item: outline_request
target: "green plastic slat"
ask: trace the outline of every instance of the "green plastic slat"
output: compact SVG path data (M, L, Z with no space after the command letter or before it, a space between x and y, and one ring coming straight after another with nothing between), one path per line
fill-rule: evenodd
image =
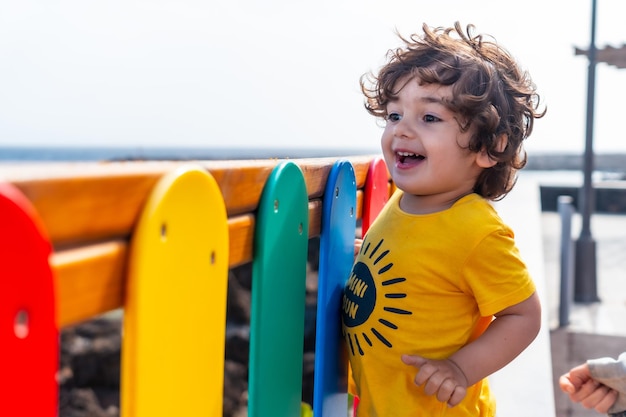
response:
M306 268L308 244L308 196L303 175L299 167L292 162L286 161L276 166L266 182L259 204L255 229L251 313L248 415L252 417L292 417L300 415L302 391L302 362L303 356Z

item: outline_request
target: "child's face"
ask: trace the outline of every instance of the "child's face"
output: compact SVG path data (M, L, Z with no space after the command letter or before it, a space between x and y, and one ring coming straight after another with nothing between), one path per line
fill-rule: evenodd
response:
M476 180L483 168L476 159L479 154L466 149L473 129L462 133L454 113L442 104L444 98L450 99L452 95L452 87L433 84L419 85L415 78L408 81L401 79L398 83L398 87L404 85L398 94L397 99L387 105L387 123L381 139L382 149L387 166L396 186L405 192L401 205L406 212L425 213L439 211L449 207L459 198L472 192Z

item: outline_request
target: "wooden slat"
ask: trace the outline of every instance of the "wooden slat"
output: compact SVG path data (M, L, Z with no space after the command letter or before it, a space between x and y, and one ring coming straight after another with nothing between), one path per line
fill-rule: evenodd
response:
M321 227L322 199L317 199L309 202L309 238L316 237L320 234Z
M248 214L235 217L228 220L229 226L229 267L233 268L251 261L253 252L253 241L255 226L255 218L253 214Z
M54 253L51 257L51 265L57 279L58 309L59 326L64 327L121 307L123 303L124 278L126 269L128 242L119 240Z

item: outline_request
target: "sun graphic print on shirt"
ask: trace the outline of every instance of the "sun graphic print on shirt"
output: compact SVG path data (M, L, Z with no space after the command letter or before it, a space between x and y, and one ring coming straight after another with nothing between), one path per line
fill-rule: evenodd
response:
M412 315L410 311L394 306L394 301L406 298L406 293L401 290L401 284L405 282L406 278L393 276L393 263L384 260L391 251L384 249L384 238L373 247L365 238L344 290L342 306L342 315L344 327L344 335L352 354L364 355L367 348L378 342L389 348L393 347L390 335L399 328L394 322L394 315ZM378 303L382 303L382 313L373 315Z

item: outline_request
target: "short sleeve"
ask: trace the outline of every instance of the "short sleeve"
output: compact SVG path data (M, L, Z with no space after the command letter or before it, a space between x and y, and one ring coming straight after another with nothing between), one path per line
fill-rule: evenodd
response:
M534 293L536 288L527 268L515 243L513 233L508 227L502 227L488 235L470 252L464 266L465 283L468 291L472 293L477 302L481 315L486 317L491 316L509 307L524 301Z

